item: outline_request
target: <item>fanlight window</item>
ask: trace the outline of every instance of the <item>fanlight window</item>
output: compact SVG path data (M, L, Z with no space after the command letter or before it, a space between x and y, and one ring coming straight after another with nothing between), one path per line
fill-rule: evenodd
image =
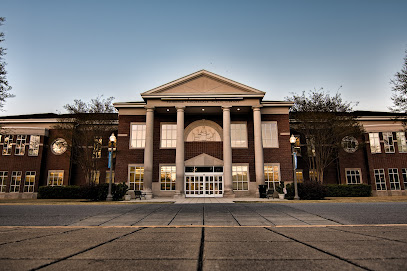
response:
M193 141L221 141L221 138L218 132L213 128L209 126L205 126L204 125L196 127L190 131L186 139L186 141L190 142Z

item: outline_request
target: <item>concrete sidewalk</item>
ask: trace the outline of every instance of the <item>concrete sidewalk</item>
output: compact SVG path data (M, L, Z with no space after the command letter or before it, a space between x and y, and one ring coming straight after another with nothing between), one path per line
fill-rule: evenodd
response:
M0 270L144 270L291 270L407 270L407 226L368 226L291 227L215 227L59 227L0 227Z
M127 202L131 202L156 203L163 203L186 204L200 204L205 203L210 204L214 203L215 204L219 203L220 204L240 202L263 202L261 203L270 202L289 202L285 199L281 200L280 199L254 198L235 198L213 197L206 197L198 198L200 197L192 198L194 197L180 198L163 198L159 197L161 198L143 199L141 200L139 199L127 201Z

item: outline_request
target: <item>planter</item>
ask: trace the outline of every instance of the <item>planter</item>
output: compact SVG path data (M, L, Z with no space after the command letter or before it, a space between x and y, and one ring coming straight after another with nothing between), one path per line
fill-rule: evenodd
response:
M284 199L285 198L285 194L278 194L279 198L280 199Z

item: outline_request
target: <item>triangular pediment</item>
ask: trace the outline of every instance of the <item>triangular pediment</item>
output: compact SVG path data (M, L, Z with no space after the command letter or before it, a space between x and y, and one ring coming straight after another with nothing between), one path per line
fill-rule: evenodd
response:
M204 153L185 161L185 166L223 166L223 161L205 153Z
M219 95L234 96L246 96L263 97L265 93L258 90L223 77L204 70L202 70L197 72L161 86L141 94L143 98L175 97L202 96L215 96Z

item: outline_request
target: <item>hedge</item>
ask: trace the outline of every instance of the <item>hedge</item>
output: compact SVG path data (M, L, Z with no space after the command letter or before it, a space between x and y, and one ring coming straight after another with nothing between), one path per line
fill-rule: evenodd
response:
M108 186L110 186L106 183L104 184L93 185L83 186L45 186L39 187L38 194L38 198L45 199L87 199L95 201L102 201L106 199L108 192ZM128 187L125 183L117 184L112 183L112 192L113 200L117 201L122 199L128 190Z
M341 185L329 184L331 185L326 185L327 195L329 197L368 197L372 195L372 188L370 185L364 184L345 185Z

